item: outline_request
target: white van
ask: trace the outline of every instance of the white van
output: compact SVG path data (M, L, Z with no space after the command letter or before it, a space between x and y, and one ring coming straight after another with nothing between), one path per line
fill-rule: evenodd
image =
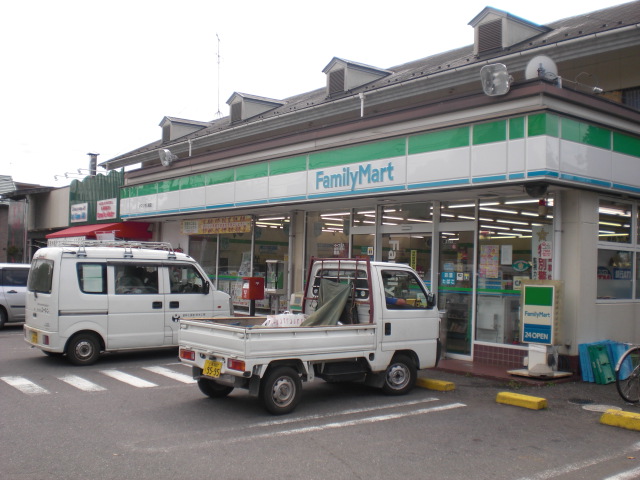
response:
M195 260L185 254L173 251L169 244L143 242L118 244L114 242L87 241L81 245L44 248L34 254L28 281L26 301L25 341L51 355L66 355L71 362L78 365L94 364L101 352L177 346L178 342L179 319L234 315L230 295L214 289L205 273Z

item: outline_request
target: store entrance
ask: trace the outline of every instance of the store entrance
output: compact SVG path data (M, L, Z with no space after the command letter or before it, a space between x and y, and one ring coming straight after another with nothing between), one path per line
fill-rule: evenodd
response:
M382 261L396 263L400 263L410 265L420 276L429 289L431 289L431 268L432 236L431 232L415 232L411 234L391 233L382 235Z
M474 230L447 230L440 233L438 281L438 307L440 311L446 311L443 320L446 324L446 336L443 340L446 354L454 356L470 357L473 334L472 322L473 312Z

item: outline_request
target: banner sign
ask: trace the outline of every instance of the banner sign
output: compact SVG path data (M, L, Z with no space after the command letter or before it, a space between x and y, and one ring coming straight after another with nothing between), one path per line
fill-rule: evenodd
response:
M214 218L187 220L183 220L181 224L181 233L188 235L195 235L235 233L251 233L252 217L248 215L246 216L237 216Z

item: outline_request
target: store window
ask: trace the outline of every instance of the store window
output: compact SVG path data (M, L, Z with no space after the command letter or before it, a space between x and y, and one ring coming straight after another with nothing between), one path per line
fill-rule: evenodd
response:
M480 203L479 212L477 285L476 341L505 344L520 344L519 316L521 283L526 279L545 280L553 280L553 198L535 199L526 197L497 202Z
M633 252L616 250L599 249L598 254L597 289L597 297L600 299L632 299L632 278Z
M350 214L350 210L337 210L332 212L308 212L306 219L306 252L307 256L306 265L311 257L324 258L349 258L349 236Z
M601 300L621 300L640 299L637 282L638 276L638 258L639 244L637 220L638 212L637 204L632 202L623 202L612 199L602 198L599 202L598 216L599 228L598 233L599 245L597 259L597 298ZM636 281L636 287L634 293L634 277ZM634 220L636 224L634 231Z

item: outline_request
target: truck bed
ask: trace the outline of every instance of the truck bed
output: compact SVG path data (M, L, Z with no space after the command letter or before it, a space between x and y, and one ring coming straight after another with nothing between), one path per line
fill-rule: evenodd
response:
M331 326L289 327L262 327L263 317L216 317L218 318L181 320L180 346L211 354L229 357L242 357L251 360L275 358L304 358L308 360L321 358L325 359L340 358L347 356L359 356L376 348L376 324L366 324Z

